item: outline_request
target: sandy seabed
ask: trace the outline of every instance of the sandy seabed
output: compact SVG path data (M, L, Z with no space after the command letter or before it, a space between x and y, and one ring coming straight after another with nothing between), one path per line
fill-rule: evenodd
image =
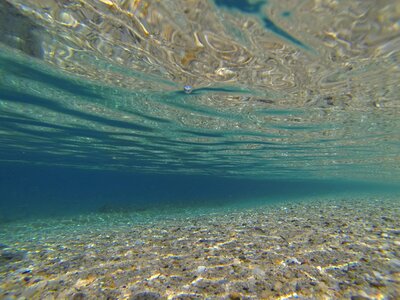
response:
M332 199L285 202L248 209L231 209L192 213L185 212L172 214L119 213L97 214L68 218L19 221L0 225L0 299L282 299L400 299L400 201L381 197L371 197L362 199Z

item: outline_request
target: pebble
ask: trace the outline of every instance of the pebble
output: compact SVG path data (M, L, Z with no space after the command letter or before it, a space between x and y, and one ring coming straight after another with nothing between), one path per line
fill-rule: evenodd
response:
M282 283L278 281L274 283L273 289L276 291L280 291L282 288Z
M189 94L193 91L193 87L190 85L185 85L184 88L184 92L187 94Z
M254 268L253 271L253 273L255 276L260 278L263 279L266 275L265 271L264 271L261 269L257 267L258 268Z
M23 291L22 296L26 298L27 299L38 299L37 296L41 295L46 286L47 283L43 281L31 286Z
M85 293L79 292L77 293L75 293L72 297L71 299L74 300L82 300L87 299L87 297Z
M137 246L142 246L146 243L144 241L138 240L136 241L135 241L134 245Z
M239 293L235 292L233 293L232 293L228 295L228 299L233 300L239 300L241 299L241 295Z
M204 266L199 266L197 269L197 273L203 273L208 269Z
M387 244L383 244L380 248L380 249L385 251L390 250L391 246L390 244L386 243Z
M295 264L299 265L302 263L295 258L291 258L286 260L286 264L290 265L294 265Z
M130 297L129 300L154 300L161 299L161 298L160 294L153 292L146 291L144 292L140 292Z
M367 300L371 299L360 295L354 295L356 296L351 296L350 300L351 299L352 300Z
M392 258L389 262L390 266L394 267L395 268L400 268L400 260L395 258L393 260Z
M174 300L198 300L203 299L205 298L198 294L180 294L175 296L171 299Z
M9 248L9 246L5 244L1 243L0 244L0 249Z
M16 261L25 259L26 253L25 251L16 250L12 250L7 248L7 250L1 250L0 253L0 261Z
M28 268L21 268L16 271L16 272L20 274L28 274L32 272L32 270Z

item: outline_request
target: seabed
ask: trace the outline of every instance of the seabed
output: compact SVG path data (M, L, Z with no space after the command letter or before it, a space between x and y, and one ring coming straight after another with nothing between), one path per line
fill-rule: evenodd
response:
M400 231L399 222L400 210L397 199L378 197L350 199L344 197L304 201L278 203L247 209L225 209L199 212L159 213L157 217L153 212L94 214L66 218L20 221L1 225L0 299L400 299Z

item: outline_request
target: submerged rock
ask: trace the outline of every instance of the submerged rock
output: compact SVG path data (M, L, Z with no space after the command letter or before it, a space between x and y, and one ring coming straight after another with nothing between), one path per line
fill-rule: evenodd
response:
M74 300L82 300L87 299L87 295L85 293L79 292L77 293L75 293L72 297L71 299Z
M146 292L140 292L130 297L129 300L153 300L162 299L159 293L144 291Z
M204 266L199 266L197 269L197 273L203 273L208 269Z
M189 94L193 91L193 87L190 85L185 85L184 88L184 92L187 94Z
M26 255L26 251L9 249L10 248L6 248L0 251L0 262L17 261L22 260L24 259Z
M400 260L396 258L394 258L389 261L389 265L395 268L400 268Z
M291 259L287 259L286 262L287 265L299 265L302 263L296 258L289 258Z

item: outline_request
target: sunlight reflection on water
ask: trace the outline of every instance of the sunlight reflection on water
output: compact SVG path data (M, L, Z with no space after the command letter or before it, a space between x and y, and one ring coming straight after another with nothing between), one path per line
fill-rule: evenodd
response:
M170 172L277 177L318 177L342 176L398 178L399 174L399 88L399 4L392 1L304 1L299 4L292 1L128 1L117 0L55 1L7 0L0 4L1 125L2 161L32 162L94 168L139 170L153 172Z

